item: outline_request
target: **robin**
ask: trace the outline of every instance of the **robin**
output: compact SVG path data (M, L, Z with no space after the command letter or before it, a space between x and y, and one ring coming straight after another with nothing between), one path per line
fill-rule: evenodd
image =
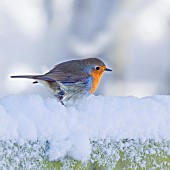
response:
M39 83L45 84L47 87L51 89L54 94L61 103L63 105L67 105L67 103L73 103L80 99L81 99L88 96L93 93L96 89L100 80L101 77L104 71L113 71L110 69L106 68L105 64L99 59L97 58L87 58L87 59L67 61L56 65L53 69L46 73L42 75L27 75L11 76L11 78L23 78L34 79L34 84Z

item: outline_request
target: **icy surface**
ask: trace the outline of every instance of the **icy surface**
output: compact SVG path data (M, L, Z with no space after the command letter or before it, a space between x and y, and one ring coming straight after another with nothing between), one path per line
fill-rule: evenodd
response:
M135 142L140 144L143 142L147 146L147 140L151 139L159 143L170 140L170 96L155 96L142 98L130 97L118 97L96 96L92 96L82 101L77 105L73 107L64 107L53 98L48 98L44 99L37 95L17 96L11 95L0 99L0 141L13 141L20 143L27 141L41 141L45 143L48 142L50 145L46 152L49 157L49 160L56 160L61 159L68 155L75 159L85 162L90 159L92 160L98 159L94 152L93 157L90 158L92 151L95 151L96 146L101 145L106 145L107 141L103 142L105 139L115 141L114 145L120 150L122 148L128 148L129 152L129 156L134 157L135 152L137 152L136 148L132 149L126 145L130 145L129 143L123 142L119 142L116 145L116 141L127 139L132 139L133 147ZM117 150L112 146L110 150L106 146L104 151L105 155L111 155L115 157L115 161L119 159L120 157ZM169 156L170 152L169 145L167 144L161 147ZM151 147L148 154L156 154L157 150ZM140 162L140 166L145 166L145 161ZM95 146L94 141L98 141ZM111 166L115 166L113 162ZM0 150L2 146L0 143ZM140 157L136 158L137 161Z

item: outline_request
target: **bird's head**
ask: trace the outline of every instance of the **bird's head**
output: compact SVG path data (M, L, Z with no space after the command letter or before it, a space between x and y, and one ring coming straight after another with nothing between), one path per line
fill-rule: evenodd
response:
M108 69L104 63L104 62L97 58L87 58L89 59L84 59L83 61L85 69L86 72L91 75L96 75L100 76L104 73L102 72L109 71L113 71L110 69Z
M104 62L97 58L89 58L84 60L83 59L83 64L85 68L86 73L89 74L92 78L92 86L90 90L90 93L93 93L96 89L100 80L101 76L102 76L103 72L108 71L113 71L110 69L108 69L104 63Z

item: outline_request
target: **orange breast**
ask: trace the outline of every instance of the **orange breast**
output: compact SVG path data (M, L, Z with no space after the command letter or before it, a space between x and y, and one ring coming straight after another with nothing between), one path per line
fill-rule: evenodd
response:
M93 93L96 89L100 80L101 77L106 68L105 66L100 66L100 70L93 70L90 74L90 75L92 78L92 86L90 90L90 93Z

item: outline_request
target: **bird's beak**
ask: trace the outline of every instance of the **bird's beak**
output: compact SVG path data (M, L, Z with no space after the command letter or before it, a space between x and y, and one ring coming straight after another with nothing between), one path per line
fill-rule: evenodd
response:
M110 69L106 68L105 71L113 71Z

